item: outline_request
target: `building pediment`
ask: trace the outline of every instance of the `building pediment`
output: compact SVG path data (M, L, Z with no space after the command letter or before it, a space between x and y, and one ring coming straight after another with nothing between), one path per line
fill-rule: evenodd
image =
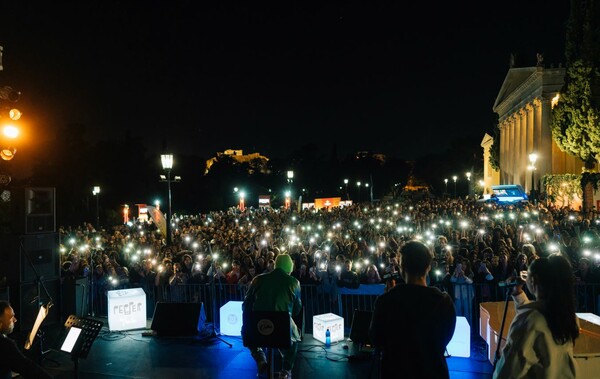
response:
M517 89L527 82L529 78L537 72L537 67L524 67L522 68L513 68L509 69L495 102L493 108L495 112L498 107L508 99L510 95L514 93Z

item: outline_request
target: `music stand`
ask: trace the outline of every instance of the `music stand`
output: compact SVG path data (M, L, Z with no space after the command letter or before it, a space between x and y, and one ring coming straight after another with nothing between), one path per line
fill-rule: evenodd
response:
M61 347L61 350L70 354L74 364L74 378L78 378L78 362L79 358L86 358L92 345L103 325L103 322L87 318L79 318L74 315L70 315L64 325L67 331L67 334Z

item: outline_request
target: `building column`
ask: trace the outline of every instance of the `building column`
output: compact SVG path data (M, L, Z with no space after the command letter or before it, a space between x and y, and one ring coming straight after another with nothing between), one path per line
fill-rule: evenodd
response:
M511 115L510 120L510 141L508 142L510 146L510 154L508 155L510 158L510 183L515 183L515 177L517 161L515 155L517 151L516 148L517 142L516 144L516 139L517 119L515 115Z
M552 146L553 142L552 137L552 133L550 128L551 112L551 99L541 98L540 105L538 109L539 119L540 139L538 149L538 162L536 163L537 169L537 177L536 181L539 183L542 176L553 172L553 163ZM546 127L542 127L542 125L546 125Z
M527 168L529 165L529 154L535 152L534 145L534 108L532 103L528 103L526 106L526 153L526 157ZM531 175L526 175L525 179L525 183L530 183L525 187L526 191L530 192L533 187L533 184L530 179Z
M500 141L493 141L500 144L499 153L500 177L500 184L504 184L506 179L507 156L507 152L506 148L507 144L507 132L506 121L502 121L499 125L500 133Z

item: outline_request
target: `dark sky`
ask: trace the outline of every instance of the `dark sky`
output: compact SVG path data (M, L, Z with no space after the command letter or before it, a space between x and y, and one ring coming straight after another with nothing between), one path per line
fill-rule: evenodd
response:
M43 5L30 5L22 1L5 1L0 6L0 45L4 46L3 69L0 73L0 85L9 85L21 91L24 135L22 150L52 148L48 143L60 126L73 122L85 124L90 141L110 134L121 136L129 129L134 136L142 136L150 154L160 154L164 146L173 153L197 153L207 157L228 147L280 158L309 143L316 143L327 155L336 144L339 157L358 150L369 150L403 158L417 158L430 152L443 151L453 140L467 136L481 137L492 125L492 107L507 72L511 52L516 54L517 66L534 66L537 52L544 53L546 65L564 63L564 30L569 8L568 1L501 0L472 2L441 1L339 2L287 2L262 7L256 1L237 6L230 2L146 1L47 2Z

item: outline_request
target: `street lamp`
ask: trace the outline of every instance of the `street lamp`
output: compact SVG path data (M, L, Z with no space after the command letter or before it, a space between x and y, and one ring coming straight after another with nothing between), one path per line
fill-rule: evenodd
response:
M468 182L468 194L470 198L472 190L471 183L471 172L467 172L466 175Z
M456 198L457 193L456 192L456 185L458 177L456 175L452 177L452 178L454 182L454 197Z
M167 245L171 245L172 240L171 231L172 205L172 198L171 183L172 181L171 176L171 172L173 165L173 154L164 154L160 156L163 169L167 171L167 176L161 175L161 181L166 181L168 186L168 214L166 218L166 237ZM181 179L179 176L175 176L175 183Z
M530 165L529 168L531 171L531 183L530 198L531 196L533 202L535 203L536 199L535 188L534 173L536 169L535 163L536 163L538 156L536 153L530 153L529 156Z
M349 200L348 185L349 181L348 179L344 179L344 182L346 191L347 199L345 200Z
M358 190L358 202L360 202L360 192L361 182L359 181L355 184L357 184Z
M98 231L100 229L99 214L99 202L100 186L94 186L92 192L95 197L96 195L96 227Z
M445 186L445 190L444 195L448 196L447 195L447 192L448 180L446 177L444 180Z

